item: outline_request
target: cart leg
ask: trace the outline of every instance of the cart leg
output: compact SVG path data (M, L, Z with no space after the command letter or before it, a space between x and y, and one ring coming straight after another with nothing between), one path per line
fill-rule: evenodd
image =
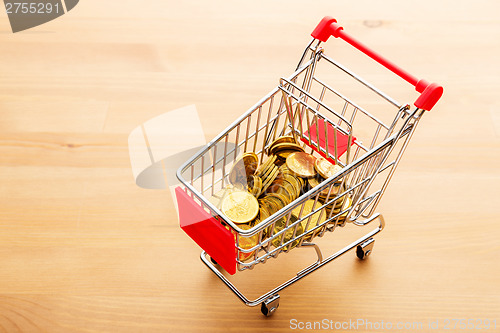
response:
M277 294L273 296L262 302L261 307L261 312L266 316L272 316L279 306L279 300L280 296Z
M363 243L357 246L356 253L357 257L362 260L365 259L372 253L375 239L371 238L370 238Z

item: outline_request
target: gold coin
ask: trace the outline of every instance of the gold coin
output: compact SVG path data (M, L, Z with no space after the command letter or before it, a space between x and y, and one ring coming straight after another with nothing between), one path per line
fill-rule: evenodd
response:
M277 168L279 167L275 166L277 165L271 164L264 172L262 176L261 177L263 181L263 183L266 183L268 178L269 178L270 174Z
M276 212L283 208L284 206L283 202L278 198L270 194L268 195L266 195L266 199L273 207L274 212Z
M296 192L288 177L286 178L285 179L285 175L281 181L281 187L283 187L289 193L291 198L292 198L294 201Z
M291 171L289 169L286 165L287 164L284 164L280 166L280 170L283 174L287 174L291 175Z
M308 181L307 179L309 186L310 184L311 188L313 188L319 185L323 180L319 179L317 178L319 177L314 177L312 178L308 178Z
M243 252L239 250L239 249L250 250L258 244L259 238L259 233L249 236L243 236L240 234L238 234L238 247L239 245L238 253L238 259L241 261L245 261L249 259L254 256L256 250L249 252ZM253 223L248 223L244 224L237 225L241 230L247 230L251 229L254 225Z
M296 142L293 136L282 136L275 139L268 147L268 151L267 149L268 155L272 155L268 153L272 147L280 143L287 142L292 143L296 143Z
M319 210L315 213L309 217L303 218L313 211L313 206L316 211L321 205L320 201L315 204L315 200L309 199L303 205L299 205L292 210L292 214L296 216L299 219L303 219L300 224L302 225L306 232L314 228L322 223L326 220L326 215L324 210ZM306 235L305 240L310 240L314 236L312 231ZM302 215L300 213L302 209ZM307 225L308 221L310 223ZM306 230L306 224L307 228Z
M348 197L346 196L343 201L343 204L341 208L337 208L333 210L332 216L334 216L338 214L342 211L347 210L339 216L338 215L338 220L341 222L345 220L349 212L348 208L350 208L352 204L352 200ZM328 212L328 215L330 215L330 212ZM334 221L333 221L329 223L334 223Z
M305 189L306 182L305 184L305 179L299 176L295 176L295 177L299 183L301 191L304 187Z
M285 190L283 187L284 181L283 179L277 179L280 177L277 177L273 183L266 189L266 194L279 193L283 194ZM286 196L289 198L290 198L290 194L289 196L287 192Z
M344 202L342 200L340 206L337 205L333 206L333 204L325 207L327 217L328 216L334 216L340 212L341 211L341 207Z
M280 208L281 209L287 205L287 199L283 194L279 193L272 193L268 195L267 194L268 199L276 202L276 203Z
M319 185L323 180L318 180L317 176L312 178L310 178L307 180L310 187L313 188ZM324 199L327 197L330 190L330 187L326 187L319 193L319 197L322 199ZM331 192L330 196L332 199L334 196L333 191L332 189L332 194Z
M250 175L252 176L248 177L247 184L248 182L248 190L253 196L257 198L260 194L262 189L262 182L261 178L255 175Z
M291 175L287 175L287 174L283 176L284 181L286 181L292 185L294 192L294 197L295 199L299 197L301 192L301 187L300 183L297 178Z
M340 219L345 220L349 212L348 208L350 208L352 204L352 200L348 197L347 196L347 200L344 201L344 205L342 206L341 211L346 210L339 218Z
M286 199L287 204L291 203L294 199L295 201L293 189L289 183L283 183L283 185L279 187L278 191L275 193L277 193L284 196Z
M273 214L280 210L282 208L283 208L280 201L276 199L271 197L267 197L267 200L269 204L272 208Z
M282 185L280 185L275 182L273 182L266 190L266 194L274 193L280 190L281 186Z
M257 184L256 188L259 190L255 192L254 195L256 198L259 197L262 191L263 183L262 184L262 179L260 178L261 177L255 176L257 179Z
M239 184L245 184L247 177L253 174L257 168L258 158L256 154L252 152L246 152L239 158L235 161L233 165L229 174L229 182L234 185Z
M272 215L273 213L270 207L267 202L262 202L262 198L259 201L260 206L259 211L259 221L263 222L264 221ZM265 228L263 232L262 239L263 240L267 238L270 234L271 229L272 227L272 223L271 225Z
M278 236L274 236L271 242L273 246L277 248L286 243L292 240L295 232L295 238L303 233L303 227L301 223L299 223L295 226L289 226L293 223L297 221L297 218L292 214L290 217L288 228L286 225L286 221L287 217L284 217L276 221L274 228L274 235L286 228L286 231ZM284 251L296 247L299 243L300 239L296 239L290 244L282 248Z
M272 183L273 184L281 185L283 181L283 175L284 175L281 171L279 167L276 168L278 168L277 172L278 170L277 174Z
M229 194L236 190L235 188L231 186L232 187L225 187L223 188L219 191L209 198L209 200L213 205L219 209L221 208L221 203L224 198Z
M261 208L265 208L265 209L269 214L270 216L274 214L274 213L278 211L278 206L277 208L274 202L272 203L266 196L261 199L259 199L259 204Z
M286 150L293 151L297 151L304 152L304 149L299 145L295 143L285 142L281 143L279 143L270 148L269 151L270 154L274 155L281 151Z
M320 198L326 203L327 200L330 201L339 195L340 192L341 194L340 186L334 184L329 187L326 187L320 194ZM342 201L344 197L337 199Z
M277 157L275 155L271 155L273 156L268 157L257 169L255 173L257 176L262 177L271 165L273 165Z
M276 178L279 172L279 168L276 166L275 166L272 172L267 176L266 180L263 181L263 184L262 193L265 193L266 190Z
M314 165L316 171L324 178L326 179L332 176L342 169L343 168L338 165L333 164L326 159L324 158L317 158Z
M333 209L335 214L339 212L340 212L340 208L341 208L343 204L346 199L346 196L342 196L334 201L328 201L331 203L325 208L330 209L334 208ZM333 195L332 198L334 197Z
M264 221L266 219L271 215L266 206L264 205L260 205L259 208L259 219L260 221Z
M271 215L274 215L280 208L275 200L268 197L270 196L267 195L262 199L263 203L263 204L267 209Z
M254 196L247 192L240 191L236 191L226 196L222 202L221 207L221 211L233 222L238 224L243 223L247 223L253 220L257 215L259 211L259 205L257 200Z
M276 153L277 158L281 161L285 161L286 163L286 158L291 154L294 152L298 151L296 150L281 150L277 152Z

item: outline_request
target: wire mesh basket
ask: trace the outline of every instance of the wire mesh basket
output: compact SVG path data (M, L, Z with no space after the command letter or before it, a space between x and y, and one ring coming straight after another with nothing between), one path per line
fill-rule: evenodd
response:
M193 240L203 248L202 259L244 303L251 306L261 304L263 313L271 315L279 304L279 291L352 249L356 248L357 256L362 259L372 252L373 236L384 228L384 219L375 210L423 114L434 106L442 94L442 87L419 80L388 61L351 37L330 17L325 17L312 33L313 39L307 46L296 69L290 76L280 79L278 86L235 121L178 170L178 177L183 186L176 189L181 227ZM322 178L287 177L287 168L275 163L271 171L281 175L288 191L284 191L284 199L269 190L257 194L259 206L269 207L260 210L253 224L236 223L223 212L219 203L212 198L233 185L229 173L244 156L254 156L256 167L263 166L271 155L270 151L282 137L294 144L294 148L311 157L311 161L328 163L330 172ZM321 44L331 36L341 38L412 84L420 94L413 107L400 103L326 54ZM318 259L294 277L253 301L245 297L228 279L218 267L224 268L229 274L250 269L282 254L301 247L315 247ZM376 228L332 255L324 258L319 246L312 242L317 237L322 237L349 223L362 227L375 220L380 221ZM360 84L356 94L356 101L335 84L347 78ZM361 97L366 92L377 97L377 108L364 107ZM333 71L346 77L335 82L331 80ZM264 199L267 195L272 196L267 203Z

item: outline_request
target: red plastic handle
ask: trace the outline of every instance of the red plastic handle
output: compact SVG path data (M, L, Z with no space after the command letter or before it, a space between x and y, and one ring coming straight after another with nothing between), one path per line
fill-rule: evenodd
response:
M325 43L331 35L338 38L340 38L376 61L402 78L414 86L417 92L421 93L421 94L414 103L416 107L430 111L443 94L443 89L440 85L433 83L429 84L427 81L419 79L383 57L365 45L361 43L346 33L343 29L344 28L337 23L337 20L329 16L325 16L320 22L311 34L311 36Z

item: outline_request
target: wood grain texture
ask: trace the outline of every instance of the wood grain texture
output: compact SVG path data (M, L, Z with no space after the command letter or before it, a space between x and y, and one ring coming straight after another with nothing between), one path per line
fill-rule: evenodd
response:
M0 12L0 290L0 332L278 332L290 330L290 320L307 321L362 319L389 322L423 322L420 332L428 332L428 322L450 318L484 318L500 322L499 216L500 106L498 99L500 68L500 5L495 1L482 0L471 2L421 0L418 6L394 0L377 3L370 1L347 2L315 1L307 5L300 1L202 2L157 1L151 2L86 0L58 20L12 35L5 12ZM387 221L386 229L378 236L372 257L361 263L352 254L343 257L282 292L279 311L271 318L263 318L257 308L246 308L198 259L200 250L180 229L169 190L146 190L135 186L126 145L129 132L149 119L173 109L195 104L208 141L257 101L293 70L314 26L325 15L336 16L347 31L418 76L441 83L446 93L433 111L425 115L379 207ZM312 260L310 251L298 249L251 272L240 273L234 278L246 291L256 294L289 277ZM403 97L412 96L410 86L373 67L370 62L340 43L336 53L343 62L357 66L360 72ZM337 232L322 239L334 248L346 245L350 234Z

